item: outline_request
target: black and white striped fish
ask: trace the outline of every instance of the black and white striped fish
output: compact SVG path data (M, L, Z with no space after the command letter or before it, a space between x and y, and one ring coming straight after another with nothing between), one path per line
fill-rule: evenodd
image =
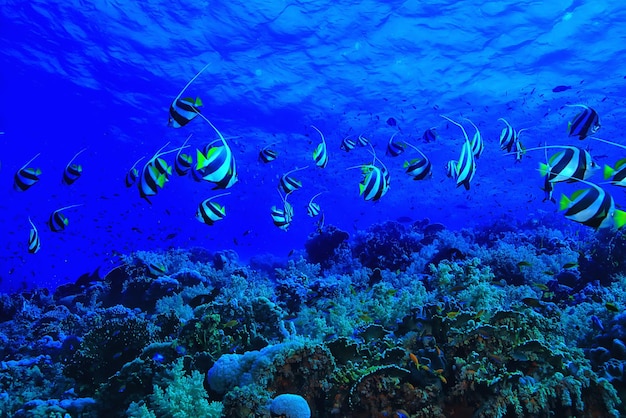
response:
M284 198L279 190L279 194L283 203L282 209L275 206L271 206L271 215L274 225L283 230L287 231L293 219L294 214L292 205L287 201L288 193Z
M162 188L167 180L168 170L171 174L171 169L164 160L160 158L161 156L174 151L163 152L163 150L170 143L168 142L154 154L152 158L143 166L139 180L138 185L140 196L150 203L149 198L156 195L159 188Z
M265 146L259 153L259 160L266 164L273 161L278 157L278 153L274 150L269 148L269 146Z
M484 150L484 141L482 136L477 126L469 119L465 118L474 128L476 132L475 133L471 141L471 146L474 157L477 159L481 156Z
M29 216L28 220L31 226L30 233L29 231L28 252L34 254L38 252L41 248L41 244L39 234L37 229Z
M25 164L15 173L14 178L14 189L18 191L25 191L31 187L40 180L41 170L37 168L28 167L28 165L38 157L41 154L39 153L30 160Z
M466 132L462 125L443 115L441 116L456 125L460 128L464 136L464 143L462 146L459 159L456 163L453 178L455 178L457 187L463 185L467 191L470 189L470 184L475 174L476 168L474 155L470 141Z
M316 198L324 192L319 192L311 198L307 206L307 212L308 216L313 217L319 215L321 211L321 207L318 203L314 202L315 197Z
M362 147L364 147L370 144L370 140L362 135L359 135L358 139L357 140L357 144Z
M191 168L193 163L193 160L191 156L187 154L182 154L181 151L185 148L187 143L191 137L191 134L185 141L181 147L179 148L174 161L174 170L178 176L183 176L187 174Z
M387 184L388 182L385 177L385 172L380 168L374 165L367 165L362 167L364 175L363 181L359 183L359 192L367 202L368 200L376 201L386 194L389 188Z
M147 271L147 275L153 278L157 278L163 276L167 274L168 270L167 266L162 262L158 261L154 261L146 264Z
M223 193L209 198L200 203L196 215L196 219L199 221L208 225L213 225L216 221L221 220L226 216L225 207L216 202L213 201L214 199L231 194L229 193Z
M62 179L62 183L66 185L71 185L81 176L82 172L82 166L78 164L73 164L73 161L83 152L88 148L84 148L75 154L73 158L69 162L66 166L64 170Z
M370 146L373 157L373 162L369 165L360 166L364 177L361 183L359 183L359 191L366 201L376 201L378 200L387 193L390 187L390 172L381 160L377 157L373 146L368 142ZM380 162L380 167L376 166L376 161Z
M390 186L390 174L386 166L376 156L374 149L370 144L372 154L374 158L371 164L366 164L358 166L350 167L348 169L352 169L359 168L363 174L363 178L359 185L359 194L367 201L376 201L386 194ZM377 159L380 163L381 167L375 166Z
M446 163L445 168L446 172L446 176L450 178L456 178L457 174L457 161L453 160L450 160Z
M313 158L317 167L325 168L328 163L329 158L328 157L327 148L324 136L322 132L317 128L312 125L310 126L320 134L322 142L317 146L313 153Z
M49 228L53 232L58 232L62 231L66 228L69 223L68 219L62 212L62 211L80 206L83 206L80 204L75 204L58 209L52 212L49 218L48 223Z
M578 223L597 229L613 226L620 228L626 224L626 212L616 209L614 201L611 195L595 184L583 181L583 183L588 184L591 188L578 190L569 197L563 194L561 197L559 206L561 210L565 210L565 217Z
M348 136L346 136L342 141L340 148L341 149L347 152L351 151L352 150L356 147L356 142L353 140Z
M568 124L568 134L571 138L577 136L581 140L585 139L586 137L595 133L599 130L601 126L598 113L595 110L588 106L580 104L574 105L565 105L569 107L579 107L583 110L573 118Z
M125 184L127 188L128 188L132 187L135 183L139 175L139 171L137 170L136 166L139 162L145 158L146 157L142 157L134 163L131 168L127 173L125 177Z
M210 64L206 64L184 87L176 97L170 106L169 111L169 116L168 125L174 128L179 128L186 125L200 113L199 107L202 106L202 102L200 98L193 99L191 98L181 98L184 92Z
M541 149L562 149L550 157L547 163L541 163L539 168L542 176L547 175L550 182L571 182L577 180L585 180L589 178L598 167L592 158L589 152L580 148L571 146L544 146L546 147L530 148L525 151Z
M497 119L505 123L506 127L502 131L500 137L500 149L505 150L509 153L516 148L516 144L519 140L519 135L527 129L521 129L517 132L504 118Z
M406 147L405 143L401 142L394 142L394 138L398 133L399 132L395 132L390 138L387 144L386 155L388 155L392 157L396 157L400 155L404 152Z
M430 161L424 153L416 147L411 144L407 143L407 145L416 150L421 156L421 158L415 158L404 163L405 172L415 180L422 180L432 175L432 165Z
M212 127L219 137L221 145L211 147L206 151L206 155L197 150L197 162L196 169L201 173L204 180L214 183L215 185L214 189L226 189L231 187L238 181L238 177L235 160L230 147L221 133L207 118L200 114L201 117Z
M299 168L293 169L282 175L279 181L279 190L286 194L290 193L301 188L302 186L302 182L290 176L289 175L297 171L303 170L309 167L307 166Z
M423 141L427 143L435 141L437 138L437 133L435 128L430 128L426 130L422 136Z
M456 183L458 188L462 184L466 190L470 190L470 184L475 174L476 169L474 156L472 150L470 142L466 140L462 147L460 157L457 163L456 168Z

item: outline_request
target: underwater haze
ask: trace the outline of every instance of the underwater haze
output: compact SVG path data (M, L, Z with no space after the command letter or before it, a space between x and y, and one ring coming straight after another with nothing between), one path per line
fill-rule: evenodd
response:
M563 0L549 1L203 1L0 1L0 191L0 371L1 416L229 416L347 417L532 416L625 416L619 395L626 385L626 326L624 293L626 150L623 128L626 91L626 9L619 1ZM201 401L196 410L168 386ZM30 390L47 381L58 382L59 390Z

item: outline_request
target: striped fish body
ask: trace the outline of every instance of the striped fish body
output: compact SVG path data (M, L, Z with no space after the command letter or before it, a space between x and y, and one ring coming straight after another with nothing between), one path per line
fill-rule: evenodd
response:
M516 163L521 162L523 157L525 153L525 149L523 145L519 139L518 138L515 142L514 146L515 160Z
M482 136L478 130L477 131L474 135L471 142L471 146L472 152L475 158L478 159L482 154L484 150L484 142Z
M447 162L445 167L446 171L446 176L450 178L455 178L456 180L457 172L457 161L453 160L451 160Z
M221 146L212 146L207 152L206 156L199 150L197 150L197 161L196 170L202 173L203 179L216 184L215 188L221 188L223 189L231 187L237 182L237 174L235 161L230 148L224 142Z
M432 142L436 140L437 136L436 130L433 128L429 128L431 129L427 129L422 136L422 139L427 143Z
M393 140L395 135L395 133L389 140L387 146L386 154L392 157L396 157L402 154L405 150L405 146L404 144L400 142L396 142Z
M275 160L278 156L277 152L273 150L265 148L259 152L259 160L266 164Z
M570 137L574 137L578 136L581 141L588 136L597 132L601 127L598 113L593 109L584 105L578 105L576 106L581 107L584 109L568 123L568 134Z
M325 142L321 142L316 148L313 153L313 158L315 162L316 166L320 167L321 168L325 168L328 163L328 155L326 146Z
M71 164L66 167L63 174L62 183L66 185L71 185L81 176L82 172L82 166L75 164Z
M139 173L137 169L136 168L132 168L126 175L125 180L125 184L127 188L128 188L132 187L135 183L139 175Z
M37 253L40 249L41 248L41 244L39 234L37 229L29 217L29 221L31 225L30 234L29 232L28 252L32 254L33 254Z
M366 201L377 201L387 193L389 186L389 180L385 177L389 174L384 173L381 169L373 165L364 166L364 170L368 170L363 180L359 185L359 191L360 193Z
M186 154L178 154L175 160L174 167L175 172L179 176L184 176L188 173L191 168L193 162L192 157Z
M144 167L141 174L141 178L138 184L139 189L140 193L140 197L145 198L149 202L148 198L157 194L158 188L162 188L165 184L166 178L165 174L159 172L159 171L153 164L147 163Z
M280 179L279 184L279 188L283 193L288 194L293 191L300 189L302 186L302 182L292 177L287 175L283 175Z
M342 142L340 148L341 149L347 152L351 151L352 150L356 147L356 142L348 137L347 137L342 140Z
M307 213L309 217L314 217L320 214L321 210L321 208L319 204L315 202L310 202L307 206Z
M147 264L148 275L154 278L156 278L165 275L167 272L167 268L164 263L152 262Z
M31 187L40 180L41 170L38 168L22 168L15 173L14 180L14 189L18 191L25 191Z
M69 223L68 218L64 214L57 210L52 213L49 219L48 224L49 227L52 232L58 232L62 231L66 228Z
M505 150L510 153L515 144L516 140L516 134L514 130L511 126L507 124L507 126L502 131L500 137L500 150Z
M614 225L620 229L626 222L626 212L615 209L613 198L600 187L593 185L588 189L576 190L569 199L566 195L561 195L560 205L560 209L565 211L565 217L578 223L589 226L595 229L604 228Z
M168 165L166 161L162 158L158 157L158 158L154 159L153 166L157 169L159 173L164 175L166 179L167 180L172 173L172 167Z
M551 182L561 182L565 181L570 182L577 180L585 180L591 176L596 166L592 159L590 154L586 151L576 147L569 147L556 153L549 159L547 164L540 164L540 170L543 175L548 175Z
M368 139L361 135L360 134L357 140L357 144L362 147L364 147L368 145L370 141Z
M200 203L196 215L196 219L203 223L209 225L213 225L217 221L223 219L226 215L224 207L215 202L211 201L212 198L209 198Z
M475 134L470 142L473 155L474 153L474 158L477 159L481 156L484 150L484 141L477 125L469 119L465 118L475 129Z
M422 180L426 178L432 174L432 164L428 159L424 158L418 158L410 160L404 163L405 172L415 180Z
M316 130L319 134L321 138L321 142L316 148L313 153L313 158L317 167L325 168L328 163L328 157L327 148L324 135L317 127L311 125L312 128Z
M172 103L169 110L169 115L168 126L175 128L179 128L186 125L197 116L200 111L199 106L202 106L202 101L198 98L194 99L190 98L178 98Z
M232 159L230 165L229 169L226 176L219 181L215 183L214 189L227 189L233 186L238 180L236 167L236 163L234 159Z
M474 176L476 168L475 163L474 155L471 149L471 144L466 140L462 148L460 157L457 163L456 168L456 181L457 187L463 185L467 191L470 189L470 183Z
M604 166L604 179L606 180L611 179L611 183L617 186L626 187L626 158L620 160L616 163L614 168L607 165Z
M277 208L276 206L272 206L271 211L271 215L274 225L283 230L288 230L293 218L293 208L289 203L285 201L282 209Z

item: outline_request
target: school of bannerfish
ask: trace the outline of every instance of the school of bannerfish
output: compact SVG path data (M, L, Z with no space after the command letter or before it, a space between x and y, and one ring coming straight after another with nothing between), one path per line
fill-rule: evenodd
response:
M186 84L170 105L168 125L173 128L182 128L198 116L214 130L219 138L205 146L204 150L196 150L195 166L193 156L182 152L187 148L191 134L180 147L165 151L169 143L164 144L140 169L138 164L146 158L137 159L125 176L125 187L137 185L140 197L149 202L167 182L174 172L179 176L190 174L197 181L213 182L215 190L230 188L239 180L234 155L225 137L200 110L202 103L200 98L181 97L191 84L209 67L208 63ZM626 212L617 209L611 195L601 187L588 180L598 167L587 150L575 146L548 145L532 148L524 148L519 136L525 129L515 130L504 118L499 118L505 125L499 139L500 149L515 157L515 162L520 162L527 151L544 150L546 161L540 165L539 171L544 178L543 189L546 201L557 202L553 196L555 184L561 182L578 182L586 186L568 196L561 194L559 208L567 219L597 229L613 226L619 229L626 224ZM339 148L348 153L357 147L369 147L372 162L348 168L361 170L362 178L358 185L360 195L367 201L378 201L390 189L391 175L384 163L376 154L370 140L361 134L354 140L348 136L342 140ZM484 140L476 124L469 119L463 118L476 130L471 140L462 124L445 115L440 116L460 128L463 138L458 160L450 160L446 165L446 175L468 190L476 172L476 162L484 151ZM277 188L280 204L271 207L270 215L275 226L286 231L293 220L294 210L288 199L289 195L302 187L302 183L291 175L308 167L295 167L281 176ZM387 142L386 156L398 157L410 147L418 153L418 157L405 161L403 167L407 175L416 181L432 177L432 164L426 155L412 143L395 141L396 131ZM601 128L599 114L586 104L565 105L580 108L580 112L568 123L567 132L569 137L588 138L626 149L626 146L593 136ZM226 217L226 207L214 200L230 194L225 192L208 198L198 205L196 219L208 226ZM42 171L30 165L41 154L37 154L21 167L14 175L14 189L23 193L39 181ZM604 165L604 179L611 185L626 187L626 157L617 161L614 166ZM53 211L46 223L52 232L62 232L68 225L69 221L64 211L80 207L82 204L71 204ZM62 183L69 187L82 175L82 166L73 162L87 149L82 149L75 154L63 170ZM316 127L311 125L319 133L321 141L313 151L312 158L317 167L325 168L330 160L325 135ZM320 217L316 227L321 231L324 223L324 213L315 199L325 192L319 192L311 198L306 208L309 217ZM30 229L27 250L34 255L41 249L40 233L29 216ZM268 145L259 150L259 160L266 164L276 160L279 154ZM435 128L426 129L422 138L426 144L438 138ZM175 156L172 167L163 157L174 152ZM548 158L548 150L559 150Z

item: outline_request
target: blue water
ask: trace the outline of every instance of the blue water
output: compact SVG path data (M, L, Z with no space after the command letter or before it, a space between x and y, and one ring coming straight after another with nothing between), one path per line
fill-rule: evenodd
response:
M92 1L0 1L0 390L0 417L68 412L69 416L174 416L196 416L203 407L207 416L248 416L249 410L268 415L270 397L287 392L305 397L315 416L444 416L509 417L554 412L576 416L620 416L624 409L616 391L624 391L626 359L623 277L624 234L609 228L599 232L564 217L558 201L592 185L576 182L555 184L555 203L546 200L539 165L547 160L543 149L528 150L518 162L499 147L504 118L519 132L524 147L576 146L589 152L599 168L625 159L623 128L626 81L626 9L617 1L354 1ZM202 112L226 138L236 162L238 182L217 199L227 214L210 227L195 220L199 203L222 192L211 183L173 175L149 202L141 198L137 186L125 187L125 176L140 157L144 163L161 148L175 150L189 138L187 153L193 156L218 136L200 116L178 130L168 126L168 109L185 84L206 66L182 97L202 98ZM441 116L461 122L473 137L472 119L486 141L468 191L446 175L446 163L459 159L464 140L461 130ZM308 217L306 205L317 193L326 232L336 227L350 236L346 244L314 266L304 244L320 230L321 217ZM288 196L295 215L287 231L275 227L269 211L282 203L277 188L283 173L307 166L293 175L303 186ZM410 147L399 157L386 155L388 140L392 136L418 148L432 161L432 177L415 182L405 173L404 162L421 156ZM358 188L368 170L350 169L374 162L387 167L391 185L380 201L365 201ZM601 127L596 135L619 146L568 136L568 125L580 111L583 104L599 113ZM40 181L24 192L14 190L14 174L37 154L28 167L41 169ZM626 205L624 191L603 178L601 168L587 179L611 195L618 210ZM75 160L84 170L74 185L61 184L63 170L75 154L85 149ZM53 233L46 223L54 210L68 206L66 230ZM312 155L321 140L313 125L325 135L329 160L325 168L316 167ZM373 148L339 149L344 138L368 137ZM30 218L40 233L41 250L29 254ZM161 260L169 270L149 277L145 265L149 259ZM222 250L239 259L220 267L210 255ZM279 153L276 160L265 165L257 156L265 146ZM187 398L159 396L159 387L181 389ZM342 344L359 352L359 360L347 359ZM166 401L202 398L202 406ZM265 380L257 386L247 381L255 372ZM428 128L438 132L435 141L422 138ZM282 381L282 366L296 376ZM87 272L92 278L67 287ZM232 361L240 375L229 377ZM137 385L135 370L146 379ZM172 165L174 153L163 157Z
M1 288L55 286L112 261L116 253L174 247L202 246L212 250L235 249L242 259L264 252L285 256L293 249L300 249L316 223L303 212L309 198L319 192L326 223L351 232L388 219L406 218L444 223L451 229L489 224L502 219L512 223L533 218L550 227L577 228L558 214L555 205L543 202L542 179L536 170L544 152L531 152L517 165L497 147L503 116L517 129L528 129L522 137L526 147L578 142L566 136L566 125L578 111L563 105L582 103L595 107L602 119L601 137L619 141L624 70L621 63L620 17L625 13L616 4L560 1L551 4L491 2L479 8L444 2L422 5L415 2L357 2L231 3L226 4L170 3L131 6L121 2L34 2L3 2L1 17L2 109L0 123L2 149L0 186L4 191L1 206ZM168 107L185 83L208 62L209 67L186 92L204 100L203 112L231 142L240 180L222 201L228 216L210 228L194 220L197 204L213 194L212 185L174 177L149 205L122 181L136 159L150 156L166 142L178 147L192 133L190 153L216 138L210 127L198 118L178 131L167 127ZM441 113L458 120L468 116L480 127L487 145L469 192L445 177L444 163L458 157L463 140L460 131L440 117ZM371 161L367 148L346 153L338 148L345 135L369 137L392 175L390 191L377 203L363 201L358 192L359 173L345 168ZM270 206L281 203L275 190L279 176L291 168L311 166L297 175L305 186L289 198L297 211L288 233L275 228L269 215ZM403 173L402 162L418 155L413 151L395 159L383 155L387 140L398 129L398 139L416 144L433 161L433 179L416 183ZM23 194L12 191L13 173L39 151L42 155L31 165L42 169L41 181ZM71 223L63 233L53 234L44 225L52 210L71 204L84 205L66 213ZM83 176L71 187L60 185L61 171L77 151L88 147L76 162L83 165ZM330 162L325 170L314 167L311 155L319 140L312 123L326 133ZM625 153L603 144L586 141L598 163L613 163ZM30 215L41 233L42 250L34 255L26 253ZM257 161L258 150L269 143L280 157L267 166ZM435 142L421 143L422 132L436 126L439 136ZM623 191L611 189L619 204ZM397 127L387 125L388 117L397 119ZM557 85L573 87L554 94ZM572 189L561 186L555 196Z

